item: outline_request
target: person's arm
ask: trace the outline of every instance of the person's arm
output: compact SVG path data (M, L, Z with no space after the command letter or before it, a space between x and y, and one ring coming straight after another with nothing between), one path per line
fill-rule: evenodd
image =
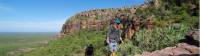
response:
M111 32L111 28L110 26L107 33L106 42L109 43L109 36Z
M120 40L123 44L123 41L121 37L120 36Z
M111 32L112 28L112 26L111 24L108 28L107 36L109 36Z
M87 48L87 46L84 46L85 51Z
M106 42L109 43L111 43L109 41L109 37L107 37Z

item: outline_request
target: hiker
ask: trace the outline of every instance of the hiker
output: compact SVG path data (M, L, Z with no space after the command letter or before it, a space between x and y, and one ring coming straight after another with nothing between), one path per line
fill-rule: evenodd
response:
M91 44L87 46L85 50L85 56L94 56L93 52L94 54L94 48L92 44Z
M62 28L63 32L62 30L61 33L66 34L67 30L65 29L67 29L67 25L65 24L63 24Z
M113 20L114 22L114 24L110 24L110 25L107 36L106 42L108 43L110 54L110 56L115 56L115 52L117 51L117 46L118 42L119 44L123 42L121 36L121 29L120 31L121 27L121 24L120 26L121 22L121 19L117 17Z

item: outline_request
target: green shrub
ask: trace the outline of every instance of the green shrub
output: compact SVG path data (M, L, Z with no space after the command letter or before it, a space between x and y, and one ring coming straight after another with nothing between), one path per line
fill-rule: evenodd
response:
M129 55L132 55L133 56L133 55L141 53L141 48L138 47L134 45L133 44L131 41L126 42L128 43L123 43L118 46L118 50L117 54L118 56L122 56L122 52L126 52L128 56Z
M149 31L145 29L141 30L138 32L136 34L133 41L134 45L138 46L138 47L142 48L143 51L152 51L160 49L171 46L173 46L179 42L179 40L184 38L185 34L185 33L191 28L184 25L181 25L181 26L177 28L172 26L163 28L155 28L151 30L153 31Z

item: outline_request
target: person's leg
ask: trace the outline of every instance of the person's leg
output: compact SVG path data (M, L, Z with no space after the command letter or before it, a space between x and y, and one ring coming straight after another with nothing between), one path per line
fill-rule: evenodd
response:
M111 56L116 56L114 51L113 53L112 51Z
M113 56L113 53L111 53L110 56Z
M108 51L107 56L113 56L111 54L113 53L110 51Z

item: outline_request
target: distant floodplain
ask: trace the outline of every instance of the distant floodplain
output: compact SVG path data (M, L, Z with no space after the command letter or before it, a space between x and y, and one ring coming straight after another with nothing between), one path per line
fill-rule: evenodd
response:
M10 52L15 51L21 48L33 48L37 46L43 45L43 44L48 42L48 40L50 40L57 35L57 32L0 32L0 56L7 56L7 53Z

